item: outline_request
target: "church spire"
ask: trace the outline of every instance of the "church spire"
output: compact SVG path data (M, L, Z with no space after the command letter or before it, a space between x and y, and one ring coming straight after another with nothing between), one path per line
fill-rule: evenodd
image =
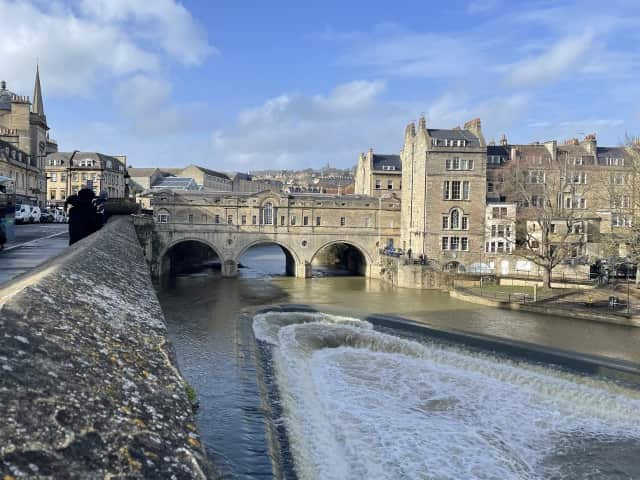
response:
M37 65L36 72L35 82L32 105L32 112L39 115L44 118L45 118L40 80L39 73L39 65Z

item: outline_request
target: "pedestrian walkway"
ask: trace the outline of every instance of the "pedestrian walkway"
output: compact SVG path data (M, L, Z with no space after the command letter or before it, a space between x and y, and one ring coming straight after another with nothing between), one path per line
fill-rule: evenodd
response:
M58 254L68 246L68 235L66 225L51 225L44 228L40 228L32 234L31 229L35 230L36 226L20 226L16 229L25 229L24 235L16 235L16 242L5 245L5 249L0 252L0 285L23 273L36 267L48 259Z

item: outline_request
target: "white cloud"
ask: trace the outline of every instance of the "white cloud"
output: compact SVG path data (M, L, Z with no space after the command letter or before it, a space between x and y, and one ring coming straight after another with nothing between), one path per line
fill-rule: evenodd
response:
M589 63L589 53L595 39L594 32L587 30L579 35L571 35L561 39L540 55L526 59L512 66L508 81L515 85L528 85L556 80L573 71L580 70L580 63Z
M468 41L465 35L446 35L430 33L418 33L407 31L391 25L379 25L371 32L358 35L352 34L347 49L339 59L340 63L360 67L371 67L389 75L402 75L435 78L460 77L471 72L483 70L488 66L481 52L485 40Z
M290 93L268 100L258 107L240 112L235 128L215 131L212 136L212 145L216 165L221 165L226 169L243 171L260 168L288 168L326 164L350 166L356 163L358 153L374 146L378 151L397 152L401 146L403 127L410 115L410 106L383 101L380 97L385 88L384 81L356 81L340 85L327 95L308 96L298 93Z
M199 64L210 54L217 51L208 44L206 32L183 6L173 0L82 0L81 9L88 16L97 22L108 23L133 21L137 30L136 35L147 37L161 46L172 57L183 63L193 65Z
M90 96L100 87L110 87L109 83L136 73L154 73L160 70L167 57L186 64L194 64L202 61L207 54L213 51L199 26L184 8L172 0L156 0L152 2L111 0L84 0L77 8L64 6L58 3L0 0L0 11L2 15L2 41L0 45L0 57L3 65L11 65L11 69L4 72L10 88L18 93L31 92L36 60L40 62L46 96Z
M207 123L208 114L206 107L203 103L178 103L173 101L172 96L173 88L171 82L155 76L139 74L120 83L115 92L115 101L122 116L123 124L130 134L149 139L164 136L173 136L193 133L204 128Z

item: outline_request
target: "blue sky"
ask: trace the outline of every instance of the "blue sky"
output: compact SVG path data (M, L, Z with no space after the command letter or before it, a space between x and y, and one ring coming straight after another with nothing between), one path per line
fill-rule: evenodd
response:
M176 166L195 163L222 170L246 171L262 168L290 168L326 165L352 166L361 150L398 153L406 124L424 113L430 127L451 128L477 116L482 119L486 139L497 138L504 132L513 143L570 138L596 132L600 144L619 144L627 134L640 135L640 3L636 0L507 1L497 0L374 2L347 1L299 2L295 1L103 0L0 0L0 75L15 93L31 95L35 63L39 61L49 125L62 150L90 150L127 155L132 166Z

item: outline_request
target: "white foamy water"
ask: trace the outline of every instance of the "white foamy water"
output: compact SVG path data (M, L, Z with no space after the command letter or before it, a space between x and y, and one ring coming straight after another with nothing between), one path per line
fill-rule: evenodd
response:
M612 475L607 475L598 453L603 444L623 453L620 458L640 458L633 453L640 452L640 392L610 382L516 361L431 342L423 344L376 332L367 322L321 314L271 312L254 318L254 331L257 338L273 345L276 376L289 440L299 479L482 479L605 478L630 478L629 471L638 472L638 465L617 465Z

